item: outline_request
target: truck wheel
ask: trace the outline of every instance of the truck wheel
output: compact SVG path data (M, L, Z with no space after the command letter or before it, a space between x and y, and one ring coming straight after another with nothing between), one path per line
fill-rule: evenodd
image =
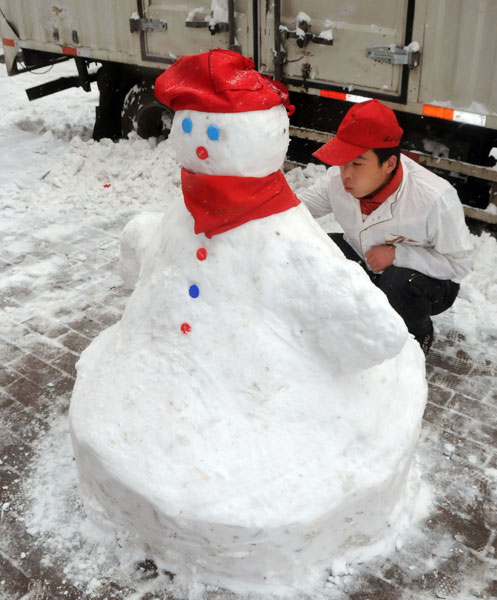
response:
M154 95L153 86L142 82L133 86L125 96L121 113L121 125L123 137L127 138L130 132L136 131L140 137L146 138L153 137L159 137L166 138L169 134L174 113L170 109L159 102Z
M126 94L132 84L124 68L120 65L113 63L103 63L97 73L97 81L99 92L99 104L96 110L96 117L93 132L93 139L98 140L105 138L109 138L115 141L121 138L121 109Z

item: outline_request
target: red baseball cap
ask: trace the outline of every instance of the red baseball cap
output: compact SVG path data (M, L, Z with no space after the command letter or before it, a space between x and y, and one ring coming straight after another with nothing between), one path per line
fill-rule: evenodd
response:
M175 111L188 109L205 112L226 113L242 112L268 109L281 104L291 115L295 108L290 104L288 91L285 85L278 81L274 81L258 73L255 69L253 60L233 51L220 49L216 49L207 52L182 57L174 63L155 80L155 94L159 101Z
M395 147L399 145L403 132L397 121L395 114L391 109L377 100L375 99L356 104L349 109L338 128L336 135L328 142L312 154L324 163L331 165L342 165L352 160L368 150L375 148L386 148Z

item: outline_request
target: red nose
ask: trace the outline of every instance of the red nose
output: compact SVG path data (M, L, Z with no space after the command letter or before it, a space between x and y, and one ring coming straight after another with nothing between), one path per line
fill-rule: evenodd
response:
M209 157L208 152L206 148L202 146L198 146L196 150L196 153L199 159L203 160Z

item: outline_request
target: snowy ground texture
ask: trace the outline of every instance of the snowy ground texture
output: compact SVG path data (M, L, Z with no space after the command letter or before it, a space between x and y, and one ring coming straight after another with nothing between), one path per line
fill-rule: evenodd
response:
M146 556L135 554L124 533L119 539L95 530L86 519L79 498L67 424L67 411L79 354L97 333L119 318L127 297L118 275L118 241L121 230L131 217L141 211L160 211L179 193L179 170L167 141L160 144L135 138L115 144L105 140L97 144L90 139L97 94L71 90L29 104L23 89L75 71L68 62L45 74L27 74L7 79L4 67L0 67L1 112L0 117L0 240L0 599L121 599L125 600L236 598L232 594L191 582L177 582L172 574L159 571ZM419 450L420 466L435 498L430 516L411 530L390 554L361 565L334 564L319 590L297 592L298 598L330 600L382 600L444 598L463 600L497 598L497 274L497 245L495 237L485 231L475 238L474 269L464 282L454 307L435 321L437 339L427 364L430 393ZM293 188L309 185L318 167L310 165L306 170L296 169L287 174ZM336 224L329 221L323 225L336 229Z

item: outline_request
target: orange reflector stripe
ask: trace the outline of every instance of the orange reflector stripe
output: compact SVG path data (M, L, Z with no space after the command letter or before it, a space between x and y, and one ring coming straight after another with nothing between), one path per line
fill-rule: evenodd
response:
M16 47L15 46L15 40L13 39L2 38L2 42L4 46Z
M67 46L63 46L61 47L63 55L64 54L67 54L75 56L77 56L77 49L72 47Z
M370 100L372 98L365 97L343 92L338 92L329 90L325 90L321 89L320 94L321 96L335 99L339 100L343 100L354 103L358 103Z
M339 92L334 91L321 89L320 91L320 95L324 97L334 98L335 99L342 100L346 100L347 93Z
M432 105L423 105L423 115L428 116L449 120L453 120L454 116L454 110L449 108L440 107Z
M430 105L423 105L423 115L433 117L480 126L485 126L486 122L486 116L478 114L447 108Z

